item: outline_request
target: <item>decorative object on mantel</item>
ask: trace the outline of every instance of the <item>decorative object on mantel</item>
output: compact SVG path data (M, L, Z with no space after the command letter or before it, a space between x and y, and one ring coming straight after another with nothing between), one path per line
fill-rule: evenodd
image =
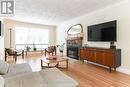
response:
M62 56L63 56L64 48L65 43L60 44L62 45L57 45L58 49L59 47L59 51L61 55Z

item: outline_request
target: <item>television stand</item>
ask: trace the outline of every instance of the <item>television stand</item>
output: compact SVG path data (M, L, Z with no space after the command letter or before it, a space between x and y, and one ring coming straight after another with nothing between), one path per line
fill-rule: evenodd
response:
M84 61L85 60L96 63L102 65L109 67L109 68L110 73L112 69L117 70L115 69L121 65L121 49L115 49L103 48L89 47L84 47L80 49L80 60Z

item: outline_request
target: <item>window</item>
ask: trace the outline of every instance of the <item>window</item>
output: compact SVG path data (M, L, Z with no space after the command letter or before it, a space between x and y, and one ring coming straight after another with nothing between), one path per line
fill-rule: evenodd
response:
M44 45L44 49L46 46L45 45L49 44L49 30L47 29L32 29L20 27L16 27L15 30L15 44L16 46L17 44L17 48L21 48L21 47L18 47L18 44L20 46L21 44L22 48L24 47L23 46L27 45L31 45L35 44L38 48L41 48L41 45Z

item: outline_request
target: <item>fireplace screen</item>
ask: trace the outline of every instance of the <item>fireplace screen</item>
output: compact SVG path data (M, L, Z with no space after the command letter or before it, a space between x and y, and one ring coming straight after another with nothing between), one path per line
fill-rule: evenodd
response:
M67 56L75 59L79 59L79 48L77 47L67 47Z

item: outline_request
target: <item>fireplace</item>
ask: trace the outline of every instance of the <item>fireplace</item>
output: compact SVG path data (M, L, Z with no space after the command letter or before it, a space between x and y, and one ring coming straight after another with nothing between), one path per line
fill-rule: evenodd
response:
M77 59L78 61L79 57L79 47L70 46L72 47L67 47L67 56L71 58Z
M80 54L79 50L80 52L80 47L82 47L83 33L83 28L81 24L77 24L72 26L68 29L67 34L67 38L66 39L67 45L66 43L67 47L66 50L67 48L67 56L71 58L78 59L79 59L79 52Z

